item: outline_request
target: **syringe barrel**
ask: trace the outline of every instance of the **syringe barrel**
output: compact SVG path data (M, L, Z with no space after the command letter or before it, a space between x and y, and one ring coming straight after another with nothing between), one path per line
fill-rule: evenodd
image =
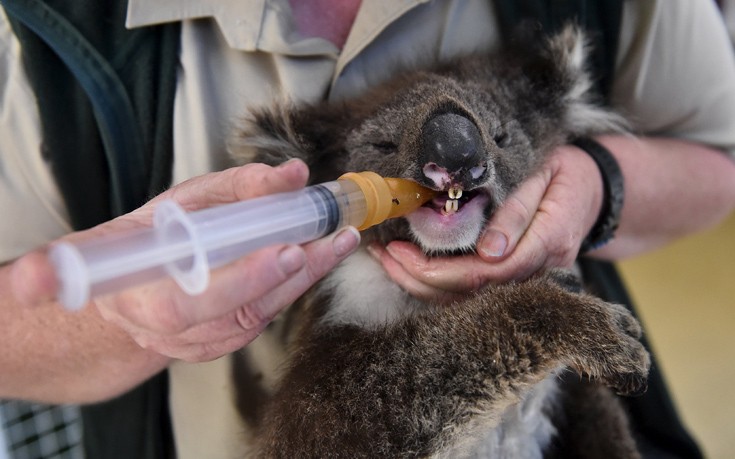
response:
M155 208L154 227L75 244L63 243L51 247L50 259L55 266L60 284L59 300L69 309L80 309L91 297L111 292L169 275L189 294L198 294L205 290L209 282L210 270L228 263L261 248L276 244L291 243L298 244L317 239L345 225L359 225L365 220L366 210L365 197L356 184L348 180L339 180L309 187L293 192L276 194L187 213L172 201L163 201Z
M58 299L67 309L76 310L85 305L91 297L118 290L164 276L166 272L163 264L159 263L155 253L158 248L156 233L153 228L146 228L102 237L78 243L63 242L53 245L49 252L49 258L55 269L59 286Z

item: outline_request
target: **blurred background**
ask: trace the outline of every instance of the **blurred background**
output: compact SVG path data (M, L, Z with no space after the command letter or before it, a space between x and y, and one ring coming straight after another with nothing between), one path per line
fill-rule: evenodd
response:
M705 233L691 236L661 250L633 259L622 262L618 265L637 307L675 402L684 421L703 449L707 458L716 459L735 458L735 215L732 215L725 223Z
M662 250L620 263L621 272L630 290L675 402L684 422L695 437L709 459L735 459L735 213L725 223L710 231L684 239ZM734 44L735 42L735 0L717 0Z

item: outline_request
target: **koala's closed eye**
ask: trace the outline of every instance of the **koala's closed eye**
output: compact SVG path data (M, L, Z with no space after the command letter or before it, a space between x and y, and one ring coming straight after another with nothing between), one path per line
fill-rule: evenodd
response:
M503 148L507 147L510 143L510 137L508 133L506 132L499 132L501 133L496 133L493 137L493 139L496 144L499 148Z
M390 141L381 141L377 142L371 143L371 146L381 153L390 154L396 152L399 146L395 143Z

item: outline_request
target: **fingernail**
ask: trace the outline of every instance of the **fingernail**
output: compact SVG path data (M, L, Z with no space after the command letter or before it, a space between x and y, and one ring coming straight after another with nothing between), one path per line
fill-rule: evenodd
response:
M357 229L351 226L348 226L339 232L333 239L333 249L335 254L339 259L353 252L358 247L361 237Z
M286 274L291 274L301 269L306 264L306 258L303 249L297 246L288 246L280 251L278 255L278 264L281 270Z
M479 250L483 256L495 258L503 256L508 244L508 239L504 234L496 230L488 230L482 239L482 243Z
M375 260L380 261L382 254L384 251L379 243L375 242L372 242L365 247L367 251Z

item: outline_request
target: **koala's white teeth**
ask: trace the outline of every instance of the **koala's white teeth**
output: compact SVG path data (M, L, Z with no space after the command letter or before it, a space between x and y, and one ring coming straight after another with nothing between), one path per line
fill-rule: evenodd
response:
M448 191L448 195L451 200L456 200L461 198L463 193L463 190L458 186L451 186Z
M454 185L449 188L447 193L449 198L445 203L443 210L446 215L450 215L456 213L459 208L459 200L462 196L463 192L459 186Z
M458 200L454 199L450 199L445 202L444 210L445 214L452 214L458 211L459 205L459 204Z

